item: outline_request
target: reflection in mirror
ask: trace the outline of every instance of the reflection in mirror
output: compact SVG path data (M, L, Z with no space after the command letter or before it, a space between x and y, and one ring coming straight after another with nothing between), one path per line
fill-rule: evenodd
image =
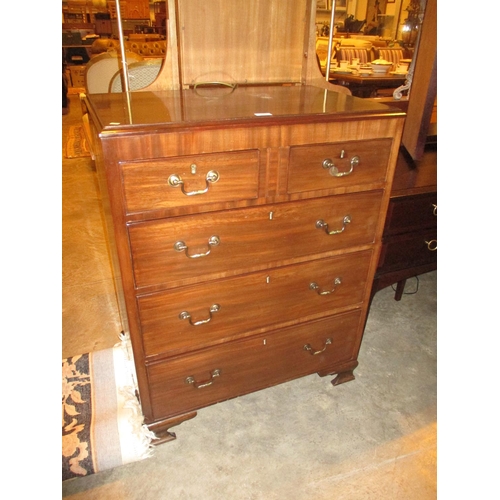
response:
M115 2L117 0L62 0L63 30L63 69L72 87L83 87L86 93L100 93L113 92L130 86L130 90L139 90L148 86L160 72L167 53L166 24L168 17L166 7L166 0L140 0ZM124 73L123 67L129 68L134 65L128 79L120 78L120 73ZM77 72L82 76L77 80Z
M334 36L350 38L364 36L375 37L391 43L397 43L407 46L414 46L423 11L421 0L335 0ZM317 0L316 19L316 33L318 37L328 37L330 30L330 16L333 0Z
M392 96L398 100L407 95L410 90L420 27L422 23L426 0L336 0L317 3L316 16L316 51L321 71L329 81L349 87L353 95L361 97L375 97ZM382 62L390 66L386 76L393 76L392 81L363 81L352 79L363 69L363 75L367 77L375 73L375 62ZM342 80L339 68L341 58L348 61L349 67ZM360 62L363 68L353 63L353 60Z

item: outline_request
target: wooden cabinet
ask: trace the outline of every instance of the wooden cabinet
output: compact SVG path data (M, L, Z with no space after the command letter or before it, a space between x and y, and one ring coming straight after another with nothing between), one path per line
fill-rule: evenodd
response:
M181 102L188 106L205 99L192 90L142 94L138 100L131 96L132 123L124 123L123 111L126 97L121 94L89 95L87 101L99 150L97 161L116 248L124 302L136 360L141 400L147 423L167 440L173 435L165 429L189 417L201 407L312 373L337 374L334 384L353 379L386 212L390 187L404 116L379 105L348 96L339 101L337 93L326 91L331 104L323 111L324 90L312 87L270 87L241 89L242 98L246 97L245 113L241 109L240 91L211 90L212 98L226 100L225 117L176 122L167 104ZM257 110L272 109L274 101L291 103L290 114L256 117ZM231 118L233 102L239 111Z
M306 57L308 50L314 55L314 18L310 1L264 0L257 10L252 3L215 0L208 7L192 1L169 2L169 19L178 19L169 26L169 48L160 79L146 91L124 94L92 94L85 99L98 171L125 330L130 332L145 423L166 441L175 438L170 428L193 416L202 407L310 374L335 375L333 385L353 380L369 302L371 286L381 247L381 239L405 115L399 110L348 95L345 90L320 82L321 76L315 60ZM290 26L290 38L283 38L279 30L262 31L267 26L276 26L275 13L280 12L280 27ZM224 78L223 85L197 85L192 82ZM237 85L227 85L228 74L238 74ZM194 57L201 46L206 57ZM283 57L283 50L291 50L290 57Z
M150 19L149 0L120 0L120 10L122 19ZM116 0L109 0L108 5L112 20L117 18Z
M108 36L112 34L112 24L111 19L96 19L95 22L95 33L98 35L108 35Z
M397 282L395 299L400 300L405 287L406 279L437 269L437 153L435 145L428 145L421 160L413 161L403 149L399 154L383 237L383 245L373 285L372 296L379 290Z

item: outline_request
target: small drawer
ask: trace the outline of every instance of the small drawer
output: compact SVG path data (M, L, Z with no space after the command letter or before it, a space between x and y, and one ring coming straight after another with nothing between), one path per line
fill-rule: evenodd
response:
M276 265L289 264L291 259L344 249L358 245L367 245L373 243L379 217L382 191L375 191L368 193L353 194L204 214L191 215L167 219L133 223L128 226L136 288L151 286L171 287L231 276Z
M338 308L359 306L362 302L372 251L361 252L284 267L223 280L219 280L165 292L148 295L138 298L138 304L144 348L147 357L165 353L170 355L198 348L251 332L258 333L296 322L302 318L310 318L330 315Z
M390 200L384 233L386 235L391 235L418 230L425 228L433 228L437 227L437 193L429 193L431 194L413 195L408 197L394 198Z
M336 367L340 367L356 358L359 347L360 311L338 315L264 335L227 343L216 347L153 364L148 367L148 377L150 384L150 396L155 420L171 417L257 390L272 386L299 377L318 372L323 374L335 373Z
M296 146L290 148L288 188L288 193L299 193L324 190L332 190L357 186L361 189L386 182L386 174L392 139L377 139L373 140L342 142L319 145Z
M162 209L258 198L259 181L259 150L254 150L194 155L122 163L123 188L127 214L158 209Z
M379 261L379 268L383 268L384 272L412 267L433 263L437 263L437 231L431 229L414 233L401 235L389 238L384 241Z

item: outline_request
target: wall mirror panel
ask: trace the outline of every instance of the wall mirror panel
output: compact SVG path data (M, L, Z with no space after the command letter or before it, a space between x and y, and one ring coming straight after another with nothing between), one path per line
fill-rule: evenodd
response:
M332 6L335 10L334 27L334 35L353 37L360 36L372 36L379 37L385 40L411 46L415 45L419 24L421 23L424 6L420 0L317 0L316 19L317 36L328 36L330 30Z
M374 54L382 53L381 48L403 48L412 61L406 83L399 88L404 88L407 95L402 107L408 113L402 141L414 161L422 157L426 143L431 139L437 140L437 0L336 0L318 0L316 11L316 23L317 51L323 73L325 73L327 46L330 34L332 7L335 13L333 20L334 29L332 39L333 45L361 47L365 44L372 46ZM336 56L332 48L332 62ZM393 95L387 95L389 100Z

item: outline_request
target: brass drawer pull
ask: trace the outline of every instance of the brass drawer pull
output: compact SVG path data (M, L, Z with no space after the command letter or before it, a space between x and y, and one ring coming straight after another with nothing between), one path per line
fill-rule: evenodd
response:
M328 231L328 223L327 223L321 219L317 221L316 222L316 228L321 229L325 229L326 234L331 235L339 234L340 233L344 232L345 229L347 224L351 223L351 218L348 214L343 219L343 225L341 229L337 230Z
M193 326L197 326L205 324L211 321L212 317L212 313L218 312L220 309L220 305L218 304L214 304L210 307L209 312L209 318L202 320L194 321L193 323L191 316L191 314L187 311L182 311L179 315L179 319L184 320L189 320L190 324Z
M431 240L429 241L425 241L426 244L429 251L437 251L437 240Z
M187 196L194 196L203 194L207 192L209 188L209 183L214 183L218 181L220 177L217 171L212 170L207 173L205 178L206 182L206 186L203 190L186 191L184 188L184 181L179 175L175 174L170 175L168 179L168 183L172 188L181 187L182 193Z
M178 252L184 251L187 257L193 259L208 256L211 252L211 247L220 245L220 238L215 235L209 238L208 243L208 251L203 253L199 253L189 254L189 249L185 242L181 241L177 241L174 245L174 250Z
M195 388L200 389L209 386L213 384L215 378L220 376L221 372L221 370L220 369L216 369L211 372L211 380L205 382L197 383L194 378L195 377L189 376L185 379L185 383L188 384L192 384Z
M350 161L350 170L343 172L339 172L337 167L335 165L332 160L328 158L323 161L322 165L324 169L328 169L330 174L335 177L341 177L349 175L353 172L354 167L359 164L360 160L358 156L353 156ZM343 158L344 151L342 151L341 158Z
M436 216L437 216L437 204L432 204L433 210L433 215Z
M303 349L306 351L310 351L308 352L312 355L317 355L325 351L328 345L332 344L332 340L331 338L327 338L325 342L325 345L323 349L318 351L313 351L311 345L309 344L304 345Z
M311 282L309 286L310 290L315 290L318 294L319 295L327 295L332 293L336 291L336 287L335 287L331 290L320 291L319 286L316 282ZM339 285L342 283L341 279L342 278L338 277L334 279L334 285Z

